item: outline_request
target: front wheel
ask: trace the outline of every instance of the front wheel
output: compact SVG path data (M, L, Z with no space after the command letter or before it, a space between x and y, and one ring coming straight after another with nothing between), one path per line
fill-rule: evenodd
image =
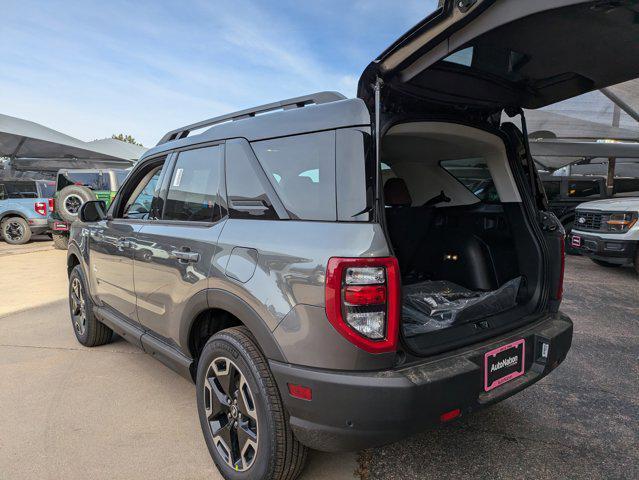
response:
M29 225L26 220L20 217L11 217L2 221L0 228L4 239L8 244L19 245L29 242L31 235L31 231Z
M93 304L89 296L84 275L80 265L76 265L73 269L69 277L69 298L70 314L73 328L78 342L85 346L90 347L102 345L110 342L112 338L112 330L97 319L93 310Z
M291 431L275 380L264 357L246 327L235 327L219 332L208 340L199 359L196 383L198 413L205 440L211 456L223 477L228 480L261 479L273 480L296 479L301 472L306 460L307 448L299 443Z

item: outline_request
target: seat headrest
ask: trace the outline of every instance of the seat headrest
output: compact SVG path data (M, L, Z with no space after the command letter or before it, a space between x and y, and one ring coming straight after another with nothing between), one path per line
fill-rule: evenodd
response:
M385 204L388 206L411 206L412 200L405 182L402 178L389 178L384 185L384 190Z

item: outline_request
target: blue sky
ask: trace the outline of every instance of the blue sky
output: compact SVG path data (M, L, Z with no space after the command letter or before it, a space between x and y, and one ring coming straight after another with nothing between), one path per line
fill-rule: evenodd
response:
M62 1L0 0L0 56L3 60L0 70L0 113L32 120L84 140L108 137L113 133L130 133L148 146L154 145L163 133L178 126L237 109L321 90L337 90L349 96L354 96L359 75L365 66L396 38L435 8L437 0L271 1L242 0L224 1Z

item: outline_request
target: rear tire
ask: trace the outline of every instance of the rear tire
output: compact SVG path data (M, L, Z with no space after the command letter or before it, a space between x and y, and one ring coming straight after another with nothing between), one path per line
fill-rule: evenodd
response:
M219 332L208 340L199 358L196 381L198 413L204 437L211 456L223 477L228 480L262 479L267 480L293 480L297 478L305 465L308 449L297 441L290 427L287 414L283 406L277 385L266 360L248 329L244 327L233 327ZM230 439L231 447L227 450L225 437ZM254 406L247 410L246 405Z
M21 217L15 217L5 218L0 225L2 236L7 243L14 245L20 245L29 242L32 234L27 221Z
M617 268L622 266L621 264L617 264L596 259L591 259L594 263L600 266L608 268Z
M52 236L53 243L55 248L58 249L63 250L67 250L68 248L68 236L66 235L61 234L57 233L53 233Z
M83 271L80 265L76 265L73 269L69 277L69 298L71 321L78 342L85 346L90 347L102 345L111 342L113 331L96 318L93 311L93 304L89 295Z

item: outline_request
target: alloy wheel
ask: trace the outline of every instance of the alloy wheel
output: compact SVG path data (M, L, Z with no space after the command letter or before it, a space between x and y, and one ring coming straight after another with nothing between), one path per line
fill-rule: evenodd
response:
M244 376L234 362L224 357L219 357L213 360L207 369L204 385L204 400L206 419L216 448L221 457L229 467L236 471L246 471L252 466L256 458L258 446L258 422L256 408L252 392Z
M72 281L71 286L71 308L72 318L75 330L80 335L84 335L86 328L86 313L85 302L82 290L82 286L79 278L75 277Z
M83 202L81 198L77 195L73 194L67 197L64 202L64 208L69 214L74 215L78 213L81 206L82 206Z
M24 228L22 224L18 222L9 221L5 228L4 235L12 241L16 242L21 240L24 235Z

